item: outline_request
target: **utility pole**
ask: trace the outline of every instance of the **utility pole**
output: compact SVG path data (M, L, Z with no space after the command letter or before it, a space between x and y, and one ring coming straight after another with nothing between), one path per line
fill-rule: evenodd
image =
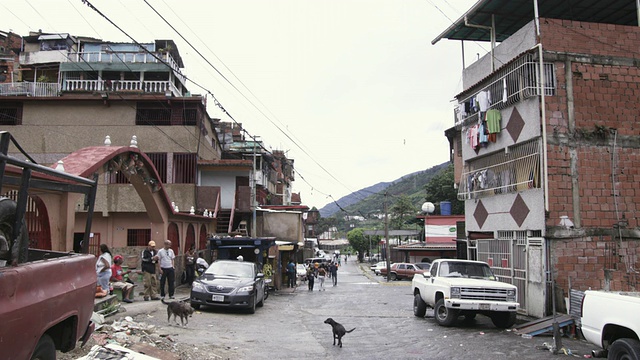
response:
M257 139L253 138L253 168L251 176L251 183L250 181L251 189L251 202L252 216L251 237L257 237L256 230L256 209L257 205L256 196L256 140Z
M388 230L388 220L387 199L387 195L388 195L387 191L385 191L384 198L384 213L385 219L384 223L385 227L385 235L386 255L385 253L386 260L387 278L387 282L389 282L390 276L390 246Z

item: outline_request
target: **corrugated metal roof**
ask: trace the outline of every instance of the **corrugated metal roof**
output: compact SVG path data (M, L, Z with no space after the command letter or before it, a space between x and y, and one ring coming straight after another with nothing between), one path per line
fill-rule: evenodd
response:
M469 27L465 25L465 17L470 24L480 25L488 27L492 25L492 15L494 15L496 31L496 41L501 42L509 37L525 25L534 19L534 2L538 2L539 17L588 22L638 26L638 17L636 5L636 0L582 0L578 1L572 0L479 0L462 16L432 41L432 45L442 39L481 41L491 41L491 35L488 29Z

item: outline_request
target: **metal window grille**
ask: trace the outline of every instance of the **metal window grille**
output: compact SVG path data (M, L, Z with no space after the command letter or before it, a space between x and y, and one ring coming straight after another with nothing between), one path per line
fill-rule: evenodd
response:
M151 104L145 103L138 103L136 107L136 125L147 125L156 126L171 125L171 108L169 108L160 103L155 103Z
M160 179L159 179L162 183L166 183L167 175L167 153L147 153L146 155L150 158L159 175Z
M8 103L4 104L0 107L0 125L22 125L22 103Z
M179 184L194 184L196 177L196 165L197 161L196 154L175 153L173 161L174 169L174 183Z
M472 90L459 98L459 105L455 112L456 126L461 126L478 119L479 107L475 100L478 93L485 92L489 101L489 109L504 109L530 97L541 95L540 88L540 76L539 72L540 64L535 53L530 52L523 55L492 74L487 80L476 86ZM557 82L554 63L545 63L543 67L545 83L543 87L546 96L552 96L556 94Z
M190 126L194 126L197 124L198 114L198 110L196 109L187 108L183 109L183 124L186 125Z
M151 229L127 229L127 246L146 246L151 239Z
M508 151L501 151L482 157L471 160L465 164L458 188L458 200L474 199L521 191L528 189L541 187L540 163L541 145L538 139L509 147Z

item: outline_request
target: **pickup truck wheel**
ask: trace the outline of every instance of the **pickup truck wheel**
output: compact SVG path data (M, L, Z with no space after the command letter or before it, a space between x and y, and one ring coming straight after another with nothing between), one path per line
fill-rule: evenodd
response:
M37 344L35 348L34 352L30 360L56 360L56 351L54 342L50 336L45 333L40 339Z
M417 317L423 318L424 317L426 313L426 309L427 305L426 304L422 299L419 293L414 295L414 300L413 307L414 315Z
M397 274L395 273L391 273L389 277L391 278L389 279L393 281L397 280Z
M613 342L609 348L607 360L633 360L640 359L640 341L634 339L626 338L622 338Z
M453 325L457 320L459 312L458 310L451 309L447 308L444 304L444 299L437 300L434 310L434 316L436 323L441 326L449 327Z
M508 328L515 324L516 318L516 312L493 312L490 316L493 323L496 327L501 328Z

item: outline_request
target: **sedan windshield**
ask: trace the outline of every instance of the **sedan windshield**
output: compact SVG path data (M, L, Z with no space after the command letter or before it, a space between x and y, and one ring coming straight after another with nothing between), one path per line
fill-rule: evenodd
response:
M232 277L249 278L253 278L256 276L253 272L253 263L245 262L215 262L206 270L205 274L215 275L217 277L225 276Z

